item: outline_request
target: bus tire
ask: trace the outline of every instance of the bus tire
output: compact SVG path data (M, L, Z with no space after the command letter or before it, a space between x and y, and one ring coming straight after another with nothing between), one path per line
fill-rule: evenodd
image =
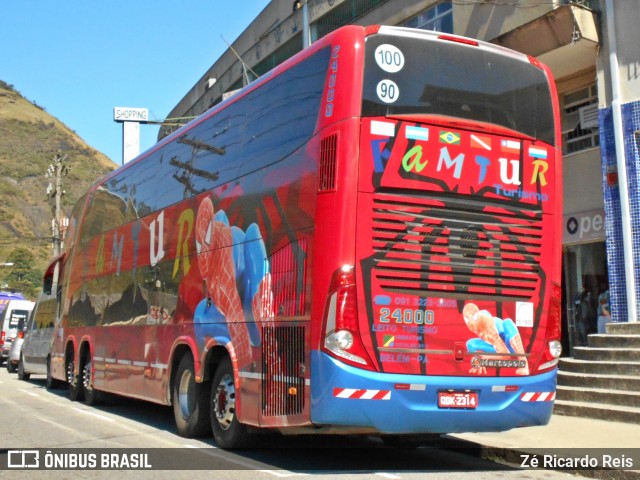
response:
M59 387L59 381L53 378L51 368L51 358L52 357L48 356L46 362L46 381L45 386L47 390L50 390L55 389Z
M75 374L75 362L72 360L68 360L66 367L66 375L68 387L68 396L71 401L79 401L83 399L83 395L82 384L78 375Z
M197 383L195 377L193 359L190 354L186 354L181 359L177 369L173 384L173 407L176 426L179 435L188 438L196 438L210 435L208 391L209 393L209 382Z
M84 403L89 406L97 405L100 401L100 391L95 390L91 373L92 371L92 362L90 358L85 358L82 364L80 376L82 384L81 387L83 391Z
M211 416L211 425L215 442L222 448L229 449L243 448L249 443L249 433L247 427L239 422L236 413L236 394L232 364L229 357L225 357L220 363L217 368L213 379L211 391L211 404L210 408Z

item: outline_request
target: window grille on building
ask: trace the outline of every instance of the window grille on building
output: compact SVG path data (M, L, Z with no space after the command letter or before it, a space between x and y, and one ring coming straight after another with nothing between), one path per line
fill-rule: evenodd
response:
M401 26L426 30L438 31L445 33L453 33L453 12L451 2L442 2L435 6L428 9L404 22Z
M347 0L332 9L325 15L311 25L311 33L312 41L319 39L336 29L346 25L354 23L355 21L389 1L390 0Z
M562 95L562 122L563 144L563 154L569 154L599 146L598 113L598 105L597 88L595 84L591 85Z

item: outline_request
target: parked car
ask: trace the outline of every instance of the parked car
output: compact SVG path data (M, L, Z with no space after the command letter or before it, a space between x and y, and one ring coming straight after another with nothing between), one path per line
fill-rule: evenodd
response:
M18 334L20 322L24 325L34 307L35 303L27 300L10 300L2 314L0 322L2 329L0 333L0 365L8 358L10 350L14 340Z
M18 331L17 335L13 341L12 344L7 361L7 371L10 373L15 373L17 370L25 334L27 327L27 323L21 319L19 322L17 329ZM34 315L32 311L31 316Z
M58 277L58 272L48 271L44 274L43 290L38 299L27 326L18 364L18 378L28 380L31 374L47 375L47 388L56 388L57 382L51 377L50 366L51 359L50 354L53 337L54 326L58 317L58 312L60 296L60 286L53 280Z

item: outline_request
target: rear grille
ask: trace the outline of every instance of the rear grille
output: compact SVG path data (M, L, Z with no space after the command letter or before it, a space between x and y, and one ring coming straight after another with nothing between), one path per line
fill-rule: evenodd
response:
M264 416L272 416L302 414L304 408L305 334L305 330L303 326L263 327L263 338L262 359L264 379L262 386L262 411Z
M301 316L305 314L306 274L307 244L306 239L298 239L275 251L270 257L273 299L275 307L275 315L282 317Z
M530 300L539 286L540 271L539 264L542 247L542 211L537 209L524 210L519 206L503 204L482 204L469 197L413 197L376 194L373 201L373 223L372 239L374 272L381 288L389 292L421 296L431 296L449 298L485 298L493 300Z

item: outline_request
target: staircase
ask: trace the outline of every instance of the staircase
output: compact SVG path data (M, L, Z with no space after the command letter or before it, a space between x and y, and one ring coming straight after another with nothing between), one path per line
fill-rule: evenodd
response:
M593 334L588 336L588 347L577 347L573 349L574 358L561 358L559 365L557 393L554 414L575 416L630 423L640 424L640 323L611 323L606 326L607 334Z

